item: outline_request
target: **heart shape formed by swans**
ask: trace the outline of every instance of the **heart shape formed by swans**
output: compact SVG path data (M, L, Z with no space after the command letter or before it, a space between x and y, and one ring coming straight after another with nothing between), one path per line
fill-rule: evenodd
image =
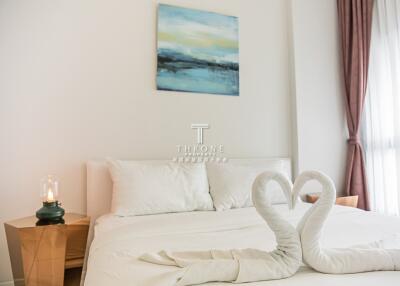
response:
M307 171L300 174L293 185L284 174L268 171L257 176L252 186L252 197L255 208L275 234L278 245L274 251L268 252L255 249L214 250L204 251L191 251L148 253L139 258L144 261L156 264L174 266L184 268L178 273L175 285L180 286L198 284L214 281L221 281L238 283L287 278L296 273L302 260L316 271L336 274L383 270L400 270L400 249L384 249L385 242L380 241L351 248L333 249L324 249L319 245L323 226L335 202L336 190L333 182L329 177L319 171ZM303 216L298 224L296 229L279 215L273 207L268 195L267 187L270 182L274 181L279 184L287 200L289 209L294 209L299 199L299 194L306 183L311 180L315 180L322 185L322 193L319 199Z

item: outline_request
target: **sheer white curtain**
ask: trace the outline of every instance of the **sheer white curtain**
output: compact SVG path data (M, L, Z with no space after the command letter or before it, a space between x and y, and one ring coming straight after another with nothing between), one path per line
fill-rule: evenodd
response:
M366 168L371 204L371 209L385 214L400 215L400 0L376 0L373 13L370 59L367 93L363 116L361 133L365 155Z

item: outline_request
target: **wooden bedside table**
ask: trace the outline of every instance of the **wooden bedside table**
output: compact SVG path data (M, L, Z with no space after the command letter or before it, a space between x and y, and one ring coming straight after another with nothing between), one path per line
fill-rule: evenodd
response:
M342 197L337 197L335 203L338 205L346 206L351 207L355 207L356 209L358 202L358 196L346 196ZM307 194L306 197L306 202L310 203L314 203L319 199L320 193L315 193L311 194Z
M33 216L11 221L5 223L5 228L11 263L15 286L23 285L30 286L62 286L64 283L64 277L65 269L75 268L83 266L90 220L90 218L84 215L68 213L63 216L65 223L52 225L36 226L37 218Z

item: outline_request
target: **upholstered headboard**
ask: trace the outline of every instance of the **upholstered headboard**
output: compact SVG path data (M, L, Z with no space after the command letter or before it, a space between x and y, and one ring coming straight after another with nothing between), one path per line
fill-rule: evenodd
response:
M96 160L87 162L87 214L91 217L92 223L100 216L110 212L112 192L112 182L106 162L103 160ZM254 158L250 159L246 158L247 159L229 159L229 162L239 163L242 165L262 166L268 169L285 170L285 172L291 179L291 163L289 158Z

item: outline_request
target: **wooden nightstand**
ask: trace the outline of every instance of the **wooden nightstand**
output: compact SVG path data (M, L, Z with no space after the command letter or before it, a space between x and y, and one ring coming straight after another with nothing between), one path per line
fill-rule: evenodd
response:
M351 207L355 207L356 209L358 202L358 196L347 196L343 197L337 197L336 200L336 204L339 205ZM306 197L306 201L309 203L314 203L319 199L320 193L315 193L311 194L307 194Z
M84 215L68 213L64 215L65 224L61 224L40 226L36 226L37 219L35 216L23 218L5 223L5 227L11 263L15 286L23 285L32 286L62 286L64 283L64 273L66 269L74 268L83 266L90 220L90 218Z

